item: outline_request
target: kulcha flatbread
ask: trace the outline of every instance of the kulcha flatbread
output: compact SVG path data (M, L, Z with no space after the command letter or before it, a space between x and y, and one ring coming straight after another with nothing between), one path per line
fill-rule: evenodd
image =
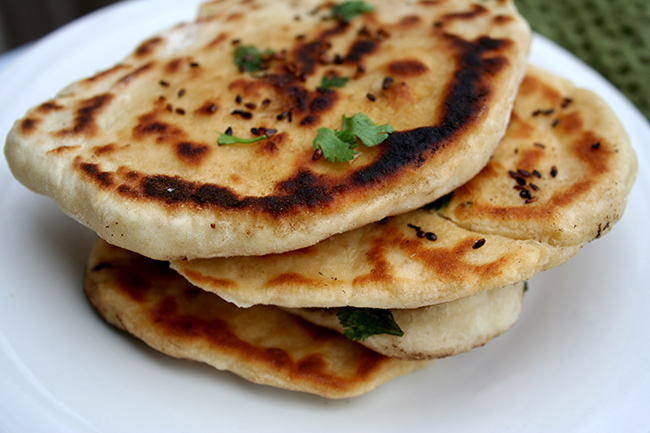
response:
M168 267L166 262L155 261L108 244L100 240L96 244L89 260L84 285L88 297L99 313L110 323L134 335L155 349L174 357L204 362L220 370L227 370L255 383L316 394L329 398L345 398L360 395L395 377L428 365L428 361L405 361L388 358L347 339L334 331L313 325L296 316L271 306L257 306L247 309L241 309L222 300L217 296L195 288Z
M375 10L346 20L332 17L333 3L320 1L229 0L206 5L198 21L175 26L141 43L130 56L112 68L70 85L54 98L30 110L10 131L4 153L16 178L36 192L50 195L64 211L111 243L156 259L171 259L278 253L306 247L335 234L417 208L464 184L484 166L503 135L517 88L524 73L531 32L511 1L367 1ZM378 125L391 124L396 131L375 147L356 146L357 157L349 162L329 162L311 147L319 128L341 129L342 115L349 117L362 112ZM263 71L249 72L233 62L236 49L250 46L274 52L263 57ZM234 136L249 139L266 130L270 138L251 144L216 145L220 134L230 130ZM323 88L323 77L349 79L343 87Z
M373 334L359 343L379 353L394 358L410 360L422 360L439 358L456 355L483 345L511 328L519 318L522 308L525 282L485 291L452 301L415 309L393 309L389 310L404 335ZM338 309L303 308L285 310L307 320L312 323L344 333L345 329L337 315Z
M441 209L440 214L462 227L477 232L495 234L515 239L533 239L553 245L575 245L599 238L609 231L622 215L638 169L636 155L622 124L604 100L589 90L575 88L573 84L547 73L536 71L527 75L520 86L516 109L505 139L486 166L474 179L456 190L448 207Z
M537 273L563 263L580 250L583 244L605 234L621 216L636 173L636 156L613 112L595 95L531 66L522 85L506 135L491 160L478 176L453 193L450 206L438 210L420 209L332 237L314 246L288 253L261 257L240 257L172 262L172 267L196 285L238 305L270 304L294 308L351 306L382 308L415 308L449 301L529 279Z

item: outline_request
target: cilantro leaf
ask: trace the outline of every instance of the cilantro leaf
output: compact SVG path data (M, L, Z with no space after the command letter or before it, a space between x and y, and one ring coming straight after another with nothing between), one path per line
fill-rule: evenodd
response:
M217 141L218 146L233 144L237 143L246 144L254 143L263 140L267 138L267 136L263 135L256 137L248 139L241 138L227 134L221 134Z
M339 88L343 88L347 83L350 77L322 76L321 83L318 89L325 89L334 87Z
M350 137L358 137L366 147L371 147L381 143L386 139L388 134L394 132L394 128L390 124L379 125L375 125L369 117L362 113L358 113L349 118L343 115L342 120L342 129L341 134L345 136L345 140L350 140Z
M337 316L340 323L344 328L344 336L351 340L356 341L365 340L372 335L381 334L385 334L399 336L403 336L403 332L396 323L392 314L389 310L368 308L343 307L337 310Z
M380 125L376 125L364 114L358 113L349 118L344 115L342 117L342 127L341 131L335 131L329 128L319 128L317 137L313 140L313 148L317 150L320 146L323 152L323 156L331 162L340 161L347 161L353 159L356 153L353 149L357 146L357 137L367 147L371 147L381 143L387 138L388 134L394 131L393 127L388 124Z
M347 2L339 3L332 7L332 16L339 21L344 22L348 22L352 19L361 14L370 12L374 11L374 7L368 4L363 1L345 1Z
M269 57L274 53L268 49L261 53L258 48L254 46L238 46L235 51L234 56L234 61L241 72L256 72L268 69L268 63Z
M313 142L313 148L317 150L320 146L323 152L323 156L331 162L336 162L337 158L341 162L353 159L356 153L348 142L345 142L338 138L336 132L329 128L319 128L317 136Z

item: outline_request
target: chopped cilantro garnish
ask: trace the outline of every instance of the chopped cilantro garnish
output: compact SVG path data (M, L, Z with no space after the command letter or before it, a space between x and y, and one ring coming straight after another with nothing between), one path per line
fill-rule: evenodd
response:
M334 87L339 88L344 87L347 83L349 79L348 77L327 76L323 76L320 84L319 89L325 89Z
M332 16L339 21L344 22L348 22L352 19L361 14L370 12L374 11L374 7L370 5L363 1L345 1L347 2L339 3L332 7Z
M256 137L248 139L241 138L227 134L221 134L217 141L218 146L233 144L237 143L246 144L254 143L263 140L267 138L267 136L263 135Z
M340 162L353 159L356 152L352 149L356 144L353 145L347 142L342 141L337 135L337 132L329 128L319 128L317 137L314 139L313 144L314 149L322 149L325 158L332 162L336 162L337 158Z
M344 115L342 117L342 130L339 138L345 141L354 141L355 136L359 138L366 147L371 147L380 144L387 138L388 134L394 132L393 128L390 124L379 125L375 125L369 117L361 113L358 113L349 118Z
M234 56L234 62L242 72L256 72L268 69L268 63L269 57L274 53L268 49L261 53L258 48L254 46L238 46L235 51Z
M338 309L337 316L341 325L344 327L344 335L349 339L355 341L365 340L372 335L381 334L385 334L399 336L403 336L403 332L396 323L392 314L389 310L368 308L343 307Z
M393 127L388 124L380 125L376 125L364 114L358 113L350 117L342 116L342 127L341 131L335 131L329 128L319 128L318 133L313 142L313 148L317 150L322 149L324 157L331 162L340 161L347 161L353 159L356 153L353 149L357 146L357 137L366 147L370 147L380 144L387 138L388 134L394 131Z
M425 206L426 209L430 211L437 211L445 207L448 207L451 201L452 195L453 197L454 192L452 190L452 192L445 195L426 205Z

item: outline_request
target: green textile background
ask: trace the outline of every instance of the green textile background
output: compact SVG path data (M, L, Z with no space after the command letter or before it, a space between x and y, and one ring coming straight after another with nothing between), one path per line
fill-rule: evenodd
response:
M520 13L528 20L532 28L570 51L598 71L623 92L643 113L646 117L650 119L650 0L515 0Z

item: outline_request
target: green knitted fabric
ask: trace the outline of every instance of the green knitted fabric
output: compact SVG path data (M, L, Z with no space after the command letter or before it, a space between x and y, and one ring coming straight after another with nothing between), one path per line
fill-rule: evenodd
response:
M563 0L559 1L527 0L516 0L517 6L521 13L529 22L532 28L572 52L603 75L623 92L646 116L650 119L650 0Z

